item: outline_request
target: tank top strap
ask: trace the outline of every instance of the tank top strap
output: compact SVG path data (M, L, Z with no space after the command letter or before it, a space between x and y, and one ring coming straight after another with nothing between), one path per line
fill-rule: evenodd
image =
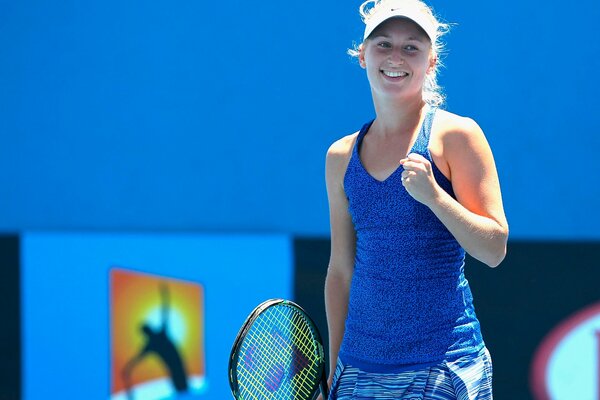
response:
M429 106L427 111L421 128L412 150L418 153L423 155L431 161L431 157L428 149L432 125L435 114L437 107Z
M366 134L373 123L374 121L374 119L364 124L359 132L355 143L355 147L359 146L360 143Z
M423 126L423 134L425 138L426 145L428 146L432 127L433 121L437 107L433 106L430 106L427 114L424 121Z

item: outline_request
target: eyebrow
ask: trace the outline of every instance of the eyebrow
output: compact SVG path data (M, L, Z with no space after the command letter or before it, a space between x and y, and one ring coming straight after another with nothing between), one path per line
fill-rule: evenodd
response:
M415 41L422 42L424 41L420 38L415 36L411 36L406 39L406 40L411 41ZM374 36L373 39L380 38L378 37L386 38L390 39L391 37L392 36L382 33Z

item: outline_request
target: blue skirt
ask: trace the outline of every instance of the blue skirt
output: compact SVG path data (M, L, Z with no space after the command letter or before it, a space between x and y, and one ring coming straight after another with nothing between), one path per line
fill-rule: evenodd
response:
M329 400L407 399L474 400L492 400L492 367L491 356L485 346L479 353L464 356L452 361L444 361L431 366L395 373L376 373L363 371L350 365L344 364L338 359L336 369L330 391Z

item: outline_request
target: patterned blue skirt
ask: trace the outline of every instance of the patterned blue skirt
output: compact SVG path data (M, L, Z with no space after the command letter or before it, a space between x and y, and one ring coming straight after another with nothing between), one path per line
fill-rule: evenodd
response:
M329 400L405 399L444 400L492 400L492 367L491 356L485 346L478 354L467 355L452 361L443 361L435 365L396 373L378 373L366 372L350 365L344 364L338 359L329 397Z

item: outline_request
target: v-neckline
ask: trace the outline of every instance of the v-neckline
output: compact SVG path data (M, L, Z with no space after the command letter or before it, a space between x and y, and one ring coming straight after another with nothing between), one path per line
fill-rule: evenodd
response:
M364 172L373 180L378 183L383 184L385 183L398 173L399 170L403 170L403 166L399 164L387 177L382 180L375 177L367 170L362 161L360 154L360 146L372 125L375 120L374 120L366 126L363 134L358 136L355 146L354 150L359 164ZM423 133L424 126L428 115L432 110L428 106L424 116L420 122L420 124L417 135L415 137L410 148L404 158L409 154L412 153L415 147L418 142L420 137Z

